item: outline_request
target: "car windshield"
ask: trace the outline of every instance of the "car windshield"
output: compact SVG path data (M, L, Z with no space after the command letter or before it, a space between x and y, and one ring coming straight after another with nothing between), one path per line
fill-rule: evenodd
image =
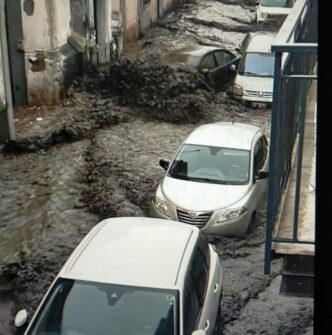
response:
M270 7L275 7L288 8L292 8L293 6L293 0L261 0L261 6Z
M32 326L29 335L115 335L132 335L136 334L149 335L178 335L178 291L168 290L150 289L128 286L89 282L64 279L59 279L45 301Z
M239 74L244 75L250 76L269 77L273 77L274 69L274 55L271 53L246 53L243 60L240 65L239 70Z
M247 184L249 181L250 151L237 149L198 145L184 144L179 151L172 164L169 171L169 176L174 178L198 182L202 182L218 184L240 185Z

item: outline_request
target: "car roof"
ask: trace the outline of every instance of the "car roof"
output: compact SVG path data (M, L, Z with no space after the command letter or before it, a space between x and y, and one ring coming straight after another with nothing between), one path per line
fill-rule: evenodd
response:
M59 274L60 277L82 280L118 284L148 287L171 288L176 286L178 273L190 239L196 240L200 231L197 227L169 220L149 218L127 217L105 219L101 222L89 233L75 250L66 263Z
M254 34L250 40L249 42L246 50L243 51L248 52L258 52L271 53L271 46L272 42L276 35L272 34Z
M211 46L190 46L192 47L187 47L179 49L176 50L171 52L162 58L162 62L167 64L182 63L188 64L193 66L197 66L201 60L202 56L209 52L219 50L225 50L220 48Z
M206 124L198 127L185 139L184 143L189 144L196 144L220 147L224 147L238 149L251 150L252 142L256 134L262 131L258 127L251 125L243 123L221 122L215 122L217 123Z

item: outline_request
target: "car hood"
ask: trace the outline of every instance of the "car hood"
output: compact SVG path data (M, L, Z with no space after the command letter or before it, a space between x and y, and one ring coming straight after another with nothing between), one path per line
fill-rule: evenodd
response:
M209 183L188 181L165 176L161 184L161 190L166 199L178 207L189 210L198 211L210 211L230 206L240 200L249 190L249 184L245 185L231 185L213 184Z
M249 76L237 75L236 78L235 83L243 87L244 90L258 91L271 92L273 91L273 77L261 77Z

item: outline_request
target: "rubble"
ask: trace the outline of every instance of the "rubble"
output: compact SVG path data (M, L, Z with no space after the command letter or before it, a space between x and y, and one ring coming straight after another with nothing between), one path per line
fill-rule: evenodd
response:
M117 94L120 98L121 104L126 104L140 107L142 114L158 120L177 123L197 123L210 111L216 109L216 100L215 93L208 85L203 75L196 69L190 66L180 64L172 66L162 64L155 62L147 62L143 60L135 60L123 59L111 65L109 73L109 83L112 94Z

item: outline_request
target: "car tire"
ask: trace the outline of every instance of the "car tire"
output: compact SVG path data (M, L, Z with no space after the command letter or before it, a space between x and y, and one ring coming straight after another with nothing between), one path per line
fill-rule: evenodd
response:
M247 234L252 233L254 229L255 220L256 214L256 212L253 212L250 219L247 230Z

